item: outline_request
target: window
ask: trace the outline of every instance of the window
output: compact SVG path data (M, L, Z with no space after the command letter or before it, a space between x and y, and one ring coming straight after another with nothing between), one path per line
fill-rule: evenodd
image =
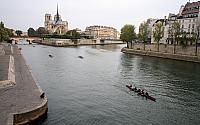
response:
M196 24L192 24L192 28L194 29L195 25Z
M182 20L182 23L184 23L184 20Z
M190 30L191 25L190 23L188 27Z
M184 29L184 25L182 25L182 29Z

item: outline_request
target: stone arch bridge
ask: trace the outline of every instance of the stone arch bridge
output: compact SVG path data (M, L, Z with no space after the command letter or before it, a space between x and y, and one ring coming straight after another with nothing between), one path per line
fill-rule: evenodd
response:
M13 44L17 44L21 41L23 40L26 41L30 44L32 44L34 40L35 41L41 41L42 39L43 38L35 37L11 37L12 43Z

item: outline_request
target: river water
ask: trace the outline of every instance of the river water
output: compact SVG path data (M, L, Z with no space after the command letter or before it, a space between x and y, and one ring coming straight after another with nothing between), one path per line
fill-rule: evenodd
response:
M153 125L200 125L200 64L187 62L148 57L125 54L121 53L120 50L124 45L94 46L71 47L67 48L52 47L40 45L35 45L35 48L31 45L20 45L24 56L39 84L45 92L48 98L48 103L49 109L47 119L38 124L45 125L64 125L68 124L73 125L140 125L144 124ZM156 98L156 102L151 101L139 96L135 93L128 90L125 86L127 84L132 84L149 92L149 94ZM48 57L49 53L53 55L53 58ZM83 55L83 59L77 57Z

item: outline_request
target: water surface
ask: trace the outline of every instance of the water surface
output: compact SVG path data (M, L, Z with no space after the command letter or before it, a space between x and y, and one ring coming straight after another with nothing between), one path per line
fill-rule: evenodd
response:
M200 65L196 63L185 62L172 60L124 54L120 52L121 47L126 45L96 46L87 46L66 48L62 48L37 45L34 47L31 45L21 45L24 56L39 84L45 92L48 98L48 103L49 109L47 119L41 122L42 125L64 125L68 124L81 125L134 125L148 124L157 125L196 125L200 124L200 72ZM147 90L149 94L156 98L156 102L137 96L137 94L128 90L125 86L127 84L132 84L138 87ZM54 57L50 59L49 54L52 54ZM83 55L83 59L77 57Z

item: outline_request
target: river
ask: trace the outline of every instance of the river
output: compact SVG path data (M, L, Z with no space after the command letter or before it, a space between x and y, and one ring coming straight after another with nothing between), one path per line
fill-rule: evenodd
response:
M73 125L139 125L145 124L152 125L200 125L200 64L195 63L172 60L125 54L121 53L120 50L124 45L94 46L87 46L63 48L38 45L18 45L22 48L22 52L38 83L45 92L48 98L48 103L49 109L47 118L39 123L41 125L64 125L68 124ZM149 100L147 100L126 88L126 84L132 84L149 92L149 94L156 98L156 102ZM49 54L53 55L53 58L48 57ZM78 56L82 56L84 58L79 58Z

